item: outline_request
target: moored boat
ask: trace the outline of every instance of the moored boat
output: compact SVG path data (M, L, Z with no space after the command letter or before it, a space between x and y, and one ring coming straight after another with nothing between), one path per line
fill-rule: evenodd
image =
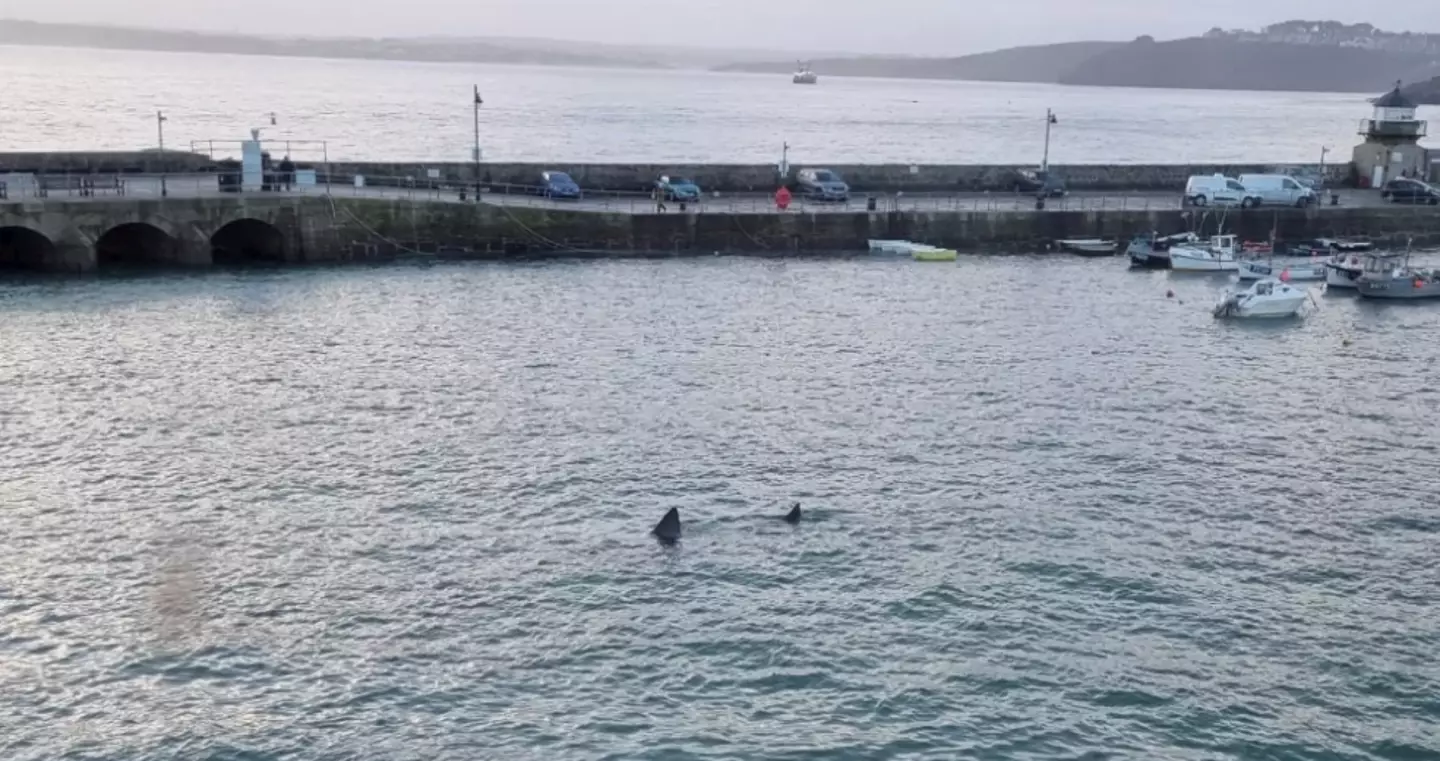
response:
M1325 262L1327 288L1356 289L1358 280L1364 271L1364 261L1361 255L1340 253Z
M1440 298L1440 271L1413 269L1408 264L1409 258L1407 254L1371 254L1364 257L1363 271L1355 281L1357 291L1361 297L1386 300L1420 300Z
M958 256L956 250L929 246L918 246L911 251L912 258L917 261L928 262L952 262L957 260Z
M800 84L813 85L818 83L818 76L810 67L809 63L797 62L797 70L792 77L793 84Z
M902 240L887 240L873 239L868 241L869 251L873 253L901 256L909 256L916 259L922 259L922 253L925 257L936 256L935 252L947 252L950 260L956 259L956 251L922 243ZM937 254L943 258L945 253ZM925 260L943 260L926 258Z
M916 245L907 241L901 240L869 239L868 242L869 251L873 253L896 254L908 254L911 248Z
M1169 252L1173 245L1181 243L1193 243L1199 240L1193 233L1182 233L1166 236L1150 233L1135 236L1127 246L1127 253L1132 268L1145 269L1171 269L1171 262Z
M1240 260L1238 264L1238 275L1241 280L1254 280L1275 277L1283 281L1316 281L1325 280L1327 275L1326 262L1276 263L1270 260Z
M1201 272L1232 272L1238 270L1237 250L1238 246L1235 235L1218 235L1211 238L1205 245L1189 244L1174 246L1170 249L1171 269L1178 271Z
M1115 240L1093 239L1064 239L1056 241L1062 250L1082 256L1110 256L1116 254L1118 250L1118 244Z
M1356 253L1372 251L1375 244L1369 240L1319 238L1314 241L1315 245L1321 249L1333 252Z
M1310 295L1308 291L1290 285L1276 278L1264 278L1247 286L1227 290L1213 309L1214 316L1218 318L1282 318L1296 316Z

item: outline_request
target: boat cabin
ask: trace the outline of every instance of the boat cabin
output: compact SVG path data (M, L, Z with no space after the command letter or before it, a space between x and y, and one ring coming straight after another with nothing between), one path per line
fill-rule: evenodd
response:
M1407 256L1404 254L1390 253L1382 254L1367 254L1362 267L1362 276L1372 279L1387 279L1402 276Z
M1218 235L1211 238L1209 245L1210 250L1220 254L1227 254L1233 256L1239 251L1238 236L1231 234L1225 235Z

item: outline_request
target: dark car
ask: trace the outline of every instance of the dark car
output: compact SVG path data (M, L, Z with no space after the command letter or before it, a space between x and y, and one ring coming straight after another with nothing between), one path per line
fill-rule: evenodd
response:
M552 171L542 171L539 193L547 198L558 199L581 199L583 194L579 185L566 172Z
M839 175L828 169L802 169L796 175L796 186L798 195L811 200L844 202L848 201L850 189Z
M1384 185L1381 191L1381 197L1397 203L1440 205L1440 189L1419 180L1406 178L1392 179Z
M1067 191L1063 179L1056 175L1045 170L1022 170L1015 173L1012 184L1015 192L1055 198L1065 196Z
M688 201L699 202L701 195L701 191L698 185L686 178L674 176L661 176L656 183L656 189L662 200L677 201Z

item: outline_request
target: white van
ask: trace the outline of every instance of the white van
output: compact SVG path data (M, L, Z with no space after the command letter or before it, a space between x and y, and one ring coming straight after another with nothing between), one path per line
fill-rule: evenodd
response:
M1308 187L1295 178L1287 175L1273 174L1246 174L1240 176L1239 180L1246 190L1259 195L1263 205L1271 205L1304 207L1315 203L1317 199L1314 190Z
M1184 203L1200 206L1214 205L1219 206L1239 206L1246 208L1259 206L1262 200L1258 193L1249 191L1240 181L1218 174L1213 175L1191 176L1187 182L1183 199Z

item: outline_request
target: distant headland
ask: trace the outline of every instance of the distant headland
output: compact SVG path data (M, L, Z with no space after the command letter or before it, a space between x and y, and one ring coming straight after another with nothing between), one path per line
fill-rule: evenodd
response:
M455 37L343 38L250 35L0 20L0 45L33 45L130 50L457 63L491 63L640 68L709 68L716 71L791 74L797 58L805 58L820 77L869 77L1047 83L1067 85L1278 91L1382 92L1398 80L1420 83L1406 93L1424 104L1440 104L1440 34L1388 32L1367 24L1296 20L1270 25L1257 31L1212 29L1201 36L1161 41L1145 35L1130 41L1082 41L1019 47L955 57L847 56L816 57L811 51L712 50L671 46L628 46L553 40Z
M1382 92L1396 80L1415 81L1440 76L1440 34L1390 33L1366 24L1295 20L1271 25L1257 31L1212 29L1201 36L1160 42L1146 35L1129 42L1090 41L1023 47L952 58L898 57L854 57L812 61L813 69L822 76L862 76L1050 83L1071 85L1281 91ZM791 62L729 64L720 70L777 73L789 72Z

